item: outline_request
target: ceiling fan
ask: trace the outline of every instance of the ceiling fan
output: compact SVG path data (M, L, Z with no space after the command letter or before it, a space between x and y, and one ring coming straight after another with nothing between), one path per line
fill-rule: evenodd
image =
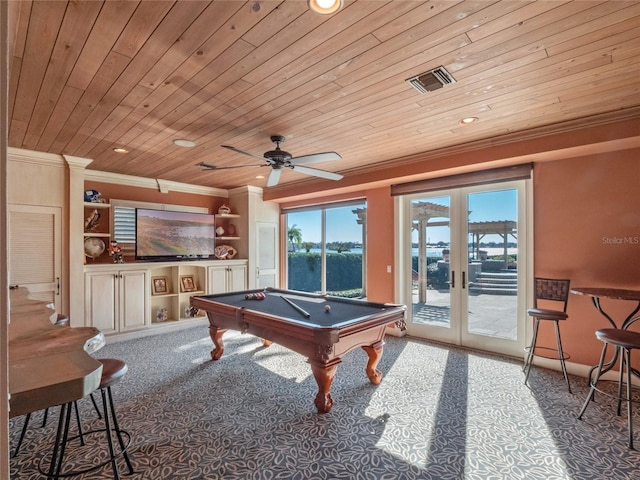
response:
M220 145L223 147L236 152L266 161L266 163L251 165L243 165L227 167L221 167L203 162L196 164L206 170L218 170L258 166L263 167L268 166L272 168L267 181L267 186L274 186L278 184L280 177L283 168L289 168L305 174L332 180L339 180L343 178L343 175L318 169L302 166L302 164L336 160L343 158L337 152L328 152L318 153L294 157L288 152L281 149L279 145L285 141L285 136L274 135L269 138L276 146L274 150L268 151L261 155L248 152L229 145Z

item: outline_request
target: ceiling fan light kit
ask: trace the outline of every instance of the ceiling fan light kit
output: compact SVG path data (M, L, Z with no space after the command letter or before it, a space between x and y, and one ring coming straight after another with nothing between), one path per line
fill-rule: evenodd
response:
M307 167L301 164L338 160L342 158L337 152L325 152L293 157L291 153L285 151L280 148L280 144L285 141L285 137L280 135L274 135L269 138L276 145L275 149L268 151L261 155L245 151L230 145L220 145L223 147L238 153L260 159L267 162L262 164L246 165L242 165L227 167L221 167L203 162L195 164L205 170L218 170L259 166L262 167L267 166L271 167L271 171L267 180L267 187L278 185L283 167L298 171L297 172L317 177L336 181L342 179L343 175L323 170Z

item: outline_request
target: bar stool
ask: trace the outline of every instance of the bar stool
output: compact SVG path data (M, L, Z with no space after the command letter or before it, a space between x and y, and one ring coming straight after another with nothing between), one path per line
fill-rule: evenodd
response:
M594 380L590 383L591 387L583 406L577 418L581 419L593 397L596 390L604 394L617 399L618 403L617 414L621 415L621 405L622 401L627 401L628 431L628 445L629 449L634 449L633 442L632 401L632 395L631 374L632 370L631 363L631 350L640 349L640 333L633 331L609 328L596 331L596 337L604 343L599 363L596 372ZM600 379L602 372L607 349L609 344L620 350L620 367L617 397L612 395L599 389L597 385ZM623 376L626 372L626 394L623 398L622 392Z
M119 480L120 477L116 460L120 456L124 457L130 474L134 473L133 468L127 450L131 441L130 433L120 428L117 418L111 388L116 383L126 374L128 367L124 361L117 359L97 359L103 364L103 369L99 388L102 399L102 416L104 420L104 428L84 432L85 436L100 433L105 433L107 439L109 456L106 460L99 463L79 470L63 472L62 468L66 445L77 437L68 437L72 403L64 404L61 409L59 424L50 464L49 462L47 472L44 468L44 461L49 455L42 458L38 467L41 473L52 479L56 479L78 475L96 470L111 462L115 480ZM114 432L120 449L115 448L113 436Z
M530 346L525 348L527 355L523 370L526 374L524 382L526 384L530 374L533 360L535 356L559 360L564 378L570 394L571 388L566 367L565 360L571 357L563 351L560 333L559 322L567 319L567 307L570 283L570 279L554 279L535 277L535 284L534 307L527 310L528 315L532 317L534 321L533 334ZM540 321L552 321L555 327L556 341L556 348L537 346L537 340ZM542 300L558 306L558 309L542 308ZM535 352L538 350L556 352L550 355Z

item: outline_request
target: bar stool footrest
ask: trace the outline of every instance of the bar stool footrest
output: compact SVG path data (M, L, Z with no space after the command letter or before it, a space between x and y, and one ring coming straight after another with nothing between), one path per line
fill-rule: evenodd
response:
M118 450L113 457L109 456L98 464L92 465L88 467L65 472L63 471L57 475L57 478L63 478L76 476L93 471L105 466L126 453L131 443L131 436L129 432L123 429L119 429L119 434L127 438L123 438L125 444L123 449L119 449L120 445L116 441L113 448ZM50 471L48 469L51 462L44 461L53 455L49 453L40 458L38 469L41 474L48 476ZM100 433L104 435L108 434L104 428L103 428L93 430L86 432L82 432L85 439L91 435ZM67 444L80 437L80 435L76 435L67 439ZM114 435L118 435L117 429L111 429L111 431ZM45 462L47 466L47 469L44 468Z
M557 348L540 346L536 346L533 351L532 356L537 357L544 358L552 360L567 360L571 358L570 354L563 352L563 356L561 357ZM536 350L542 350L544 351L555 352L555 356L549 355L551 354L536 353ZM525 347L524 351L528 353L531 349L531 347Z

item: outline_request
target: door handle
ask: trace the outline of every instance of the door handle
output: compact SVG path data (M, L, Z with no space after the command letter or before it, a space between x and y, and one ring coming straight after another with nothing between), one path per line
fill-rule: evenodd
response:
M451 288L455 288L455 271L451 271L451 277L450 286Z
M59 296L60 294L60 277L56 277L56 295Z
M462 289L465 289L466 285L466 273L464 270L462 273Z

